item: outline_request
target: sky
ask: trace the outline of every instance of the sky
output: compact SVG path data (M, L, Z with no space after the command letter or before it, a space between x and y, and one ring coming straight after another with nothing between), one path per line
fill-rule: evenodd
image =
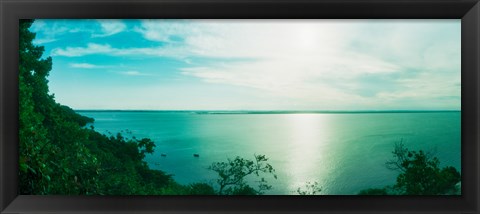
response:
M45 47L44 57L52 56L53 67L49 77L49 87L57 102L78 109L165 110L426 110L460 110L461 96L461 24L460 19L443 20L176 20L63 20L48 19L35 21L30 30L37 34L34 43Z

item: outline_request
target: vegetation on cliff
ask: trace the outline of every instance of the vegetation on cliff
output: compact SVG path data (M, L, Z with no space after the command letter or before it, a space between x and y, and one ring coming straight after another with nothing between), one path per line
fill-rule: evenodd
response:
M150 169L144 159L145 155L154 153L155 143L148 138L138 139L134 138L128 139L120 134L109 136L97 132L91 128L84 127L89 123L93 123L93 119L78 114L70 108L56 102L53 95L49 93L47 78L52 67L52 57L43 57L44 47L34 45L32 42L36 35L28 30L34 20L21 20L19 32L20 39L19 48L19 175L19 193L29 195L158 195L189 195L238 194L260 194L267 187L266 183L258 190L247 185L242 178L248 175L241 173L244 167L252 173L267 172L272 172L273 168L269 164L265 163L267 159L263 156L256 156L256 165L251 160L241 159L234 159L237 165L231 175L240 180L228 180L229 191L216 190L210 184L202 183L195 183L188 185L182 185L173 180L171 176L162 171ZM231 170L223 161L212 165L212 170L219 173Z

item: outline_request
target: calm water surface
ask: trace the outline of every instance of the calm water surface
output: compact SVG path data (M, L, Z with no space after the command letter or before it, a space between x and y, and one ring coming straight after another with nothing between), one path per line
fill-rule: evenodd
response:
M195 182L211 182L217 176L207 168L212 162L221 161L238 156L253 159L253 154L265 154L275 169L278 179L269 176L265 177L274 188L267 194L294 194L297 188L304 186L306 182L318 182L322 188L321 194L357 194L361 189L381 187L395 183L397 172L386 169L385 162L393 157L391 153L395 143L402 140L407 147L413 150L422 149L432 151L440 160L442 166L451 165L460 170L461 149L460 120L460 112L396 113L363 113L321 114L317 113L301 114L199 114L192 112L172 112L150 111L138 112L116 111L80 111L81 114L95 119L94 128L101 133L114 133L129 130L138 138L145 137L151 138L156 144L155 153L145 157L151 168L158 169L174 175L174 179L183 184ZM199 153L198 159L192 156ZM160 154L168 155L163 158Z

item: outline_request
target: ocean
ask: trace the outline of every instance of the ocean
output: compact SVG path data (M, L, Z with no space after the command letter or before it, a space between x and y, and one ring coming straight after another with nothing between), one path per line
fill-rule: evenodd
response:
M214 162L225 161L239 156L246 159L253 159L255 155L265 155L270 163L276 171L277 179L269 175L263 176L273 188L265 194L284 195L295 194L298 188L303 188L308 183L317 182L321 189L320 194L331 195L348 195L357 194L360 190L370 188L379 188L395 183L398 172L386 168L385 162L393 158L392 153L396 142L402 142L408 149L429 151L439 158L441 166L453 166L460 171L461 161L461 115L460 111L415 112L278 112L180 111L78 111L78 113L95 119L93 125L95 130L107 134L122 133L126 136L134 136L138 138L148 137L156 143L155 153L146 156L145 160L151 168L161 170L172 175L177 182L184 184L203 182L214 184L217 175L207 168ZM248 181L254 186L255 176Z

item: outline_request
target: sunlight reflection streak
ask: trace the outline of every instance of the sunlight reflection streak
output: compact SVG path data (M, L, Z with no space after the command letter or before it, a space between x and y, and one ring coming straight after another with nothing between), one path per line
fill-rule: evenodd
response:
M324 146L328 131L328 119L327 115L315 114L291 114L287 116L292 128L290 135L291 147L290 145L289 163L290 185L289 189L295 192L298 187L304 187L304 183L318 181L321 185L323 180L320 176L325 174L322 170L321 163L325 153Z

